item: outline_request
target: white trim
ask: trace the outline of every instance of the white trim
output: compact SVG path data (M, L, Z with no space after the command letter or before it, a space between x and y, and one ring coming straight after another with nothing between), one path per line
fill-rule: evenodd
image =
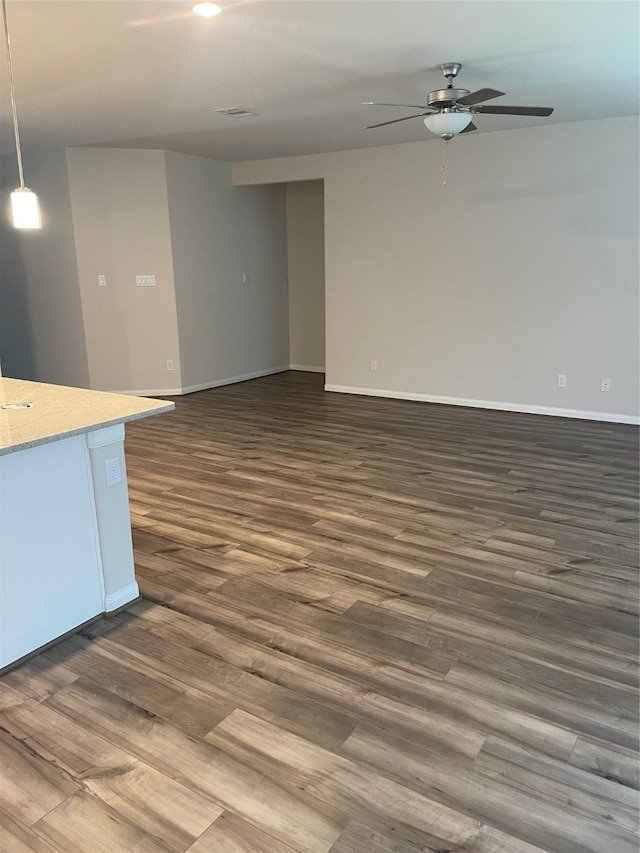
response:
M125 433L124 423L121 423L93 430L86 434L86 438L87 446L91 449L123 442Z
M117 592L105 596L104 601L104 613L112 612L140 597L138 585L135 581L133 583Z
M104 576L104 571L97 513L97 507L90 449L89 438L89 433L84 449L84 453L87 476L87 481L91 499L91 515L95 549L96 553L96 569L98 578L99 592L100 598L104 604L106 594Z
M137 396L150 396L155 397L163 395L178 396L198 391L240 382L269 375L285 372L291 369L289 365L285 365L244 374L187 386L181 388L163 389L123 390L114 393L118 393Z
M119 390L110 392L108 393L113 393L136 396L149 397L154 397L162 395L175 396L181 395L184 391L180 388L162 388L160 389L149 389L127 390Z
M289 367L290 370L308 372L325 373L325 367L304 365L291 364Z
M449 397L415 393L325 384L324 390L339 393L436 403L448 405L543 415L558 417L640 425L640 417L632 415L582 410L564 409L552 407Z
M250 373L207 382L184 387L181 393L185 394L208 389L241 382L256 378L288 371L291 368L287 365L278 367L270 368Z

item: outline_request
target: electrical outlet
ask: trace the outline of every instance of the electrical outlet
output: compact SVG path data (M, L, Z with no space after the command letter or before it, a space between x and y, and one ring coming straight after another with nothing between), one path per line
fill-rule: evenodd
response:
M98 274L97 279L98 286L103 287L107 286L106 285L106 276L104 275L99 275Z
M120 460L118 457L105 461L106 486L109 487L115 486L121 482L121 477Z
M562 374L558 374L557 381L557 387L560 388L565 388L567 385L567 375Z
M377 361L375 360L371 360L370 365L370 371L374 372L377 371Z
M603 392L609 392L611 389L611 379L609 378L603 378L601 379L601 383L600 390Z
M166 363L168 372L169 371L173 371L175 369L174 366L174 361L169 359Z
M136 286L141 287L155 286L156 282L155 275L136 275Z
M248 273L244 272L242 274L242 283L246 285L247 284L249 283L249 277Z

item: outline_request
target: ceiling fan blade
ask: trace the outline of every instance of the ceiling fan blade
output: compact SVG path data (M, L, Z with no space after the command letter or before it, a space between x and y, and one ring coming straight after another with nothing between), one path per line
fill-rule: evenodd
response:
M477 127L472 121L465 129L461 131L461 133L465 133L477 130Z
M428 105L405 104L392 103L374 102L362 102L363 105L391 106L394 107L415 108L425 110L429 109Z
M428 112L424 112L418 114L407 116L373 125L365 127L365 129L371 129L400 122L419 117L421 117L432 114Z
M529 116L549 116L554 112L552 108L518 106L492 105L487 105L479 104L473 108L473 113L494 114L516 115Z
M456 101L457 104L469 106L498 97L503 96L505 93L495 90L489 88L485 88L469 94L461 98Z

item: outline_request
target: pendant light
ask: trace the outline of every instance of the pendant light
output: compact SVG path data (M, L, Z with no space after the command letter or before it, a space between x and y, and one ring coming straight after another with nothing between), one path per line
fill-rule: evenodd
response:
M199 2L193 8L193 12L203 17L211 17L221 13L222 9L218 4L211 2Z
M20 186L11 193L11 202L14 227L18 229L40 229L42 225L38 199L37 195L24 184L24 178L16 106L9 32L8 28L6 10L6 0L2 0L2 11L9 76L10 94Z

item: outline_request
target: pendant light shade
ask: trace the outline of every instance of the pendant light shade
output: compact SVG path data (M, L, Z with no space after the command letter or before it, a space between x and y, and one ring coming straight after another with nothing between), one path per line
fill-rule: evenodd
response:
M37 195L27 187L20 187L11 193L11 202L13 221L14 227L18 229L40 229L42 225L38 199Z
M444 110L440 112L425 116L423 120L427 129L436 135L447 141L457 134L464 130L471 122L472 116L471 112L451 111Z
M220 14L222 10L218 4L211 2L199 2L193 8L193 12L204 17L211 17Z

